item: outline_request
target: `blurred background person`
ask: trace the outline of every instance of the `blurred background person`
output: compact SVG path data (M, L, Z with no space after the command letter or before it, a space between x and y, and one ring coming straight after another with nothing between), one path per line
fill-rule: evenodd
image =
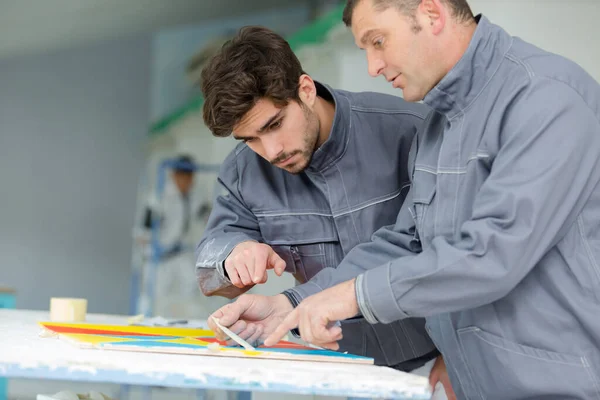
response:
M137 311L144 314L169 318L205 318L215 306L226 302L206 298L199 293L191 275L193 271L193 252L199 224L202 231L211 207L204 189L195 185L195 174L199 168L191 155L183 154L172 159L168 159L162 162L158 171L156 189L150 194L143 212L139 227L136 231L136 242L141 248L137 250L143 255L142 262L141 294Z

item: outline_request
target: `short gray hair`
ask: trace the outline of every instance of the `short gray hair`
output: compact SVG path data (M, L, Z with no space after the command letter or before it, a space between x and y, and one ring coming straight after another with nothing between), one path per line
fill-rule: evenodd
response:
M382 11L391 7L396 7L399 11L408 16L415 16L415 11L421 2L421 0L370 0L377 11ZM473 19L474 16L467 0L440 0L449 5L452 12L452 16L460 22L467 22ZM346 26L351 27L352 23L352 16L355 8L360 2L366 0L347 0L346 5L343 11L343 21Z

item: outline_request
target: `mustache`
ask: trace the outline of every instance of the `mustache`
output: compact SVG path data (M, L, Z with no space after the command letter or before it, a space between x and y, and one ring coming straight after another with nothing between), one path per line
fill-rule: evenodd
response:
M274 159L269 162L274 165L279 163L291 157L301 153L301 151L300 150L296 150L291 153L285 153Z

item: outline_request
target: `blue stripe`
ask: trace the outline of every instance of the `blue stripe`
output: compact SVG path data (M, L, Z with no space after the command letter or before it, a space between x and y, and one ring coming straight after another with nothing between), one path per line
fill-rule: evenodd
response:
M297 355L325 356L332 357L352 359L358 359L371 360L371 358L326 350L314 349L300 349L278 348L257 348L256 351L265 352L290 353ZM124 342L106 343L106 345L115 346L128 346L151 347L172 347L198 349L205 348L205 346L193 344L188 344L172 342L168 342L153 340L137 340L134 342ZM222 348L239 349L240 347L221 346ZM101 347L104 344L100 344Z

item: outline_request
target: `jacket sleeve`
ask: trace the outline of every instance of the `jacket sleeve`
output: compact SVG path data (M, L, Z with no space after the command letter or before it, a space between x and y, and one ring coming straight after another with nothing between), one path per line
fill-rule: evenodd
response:
M505 124L500 133L500 148L495 158L489 175L476 194L471 218L460 226L460 240L450 241L444 237L437 237L417 256L391 259L376 268L366 271L357 282L357 296L364 299L361 310L364 315L375 316L369 321L387 323L408 317L422 317L472 308L491 303L505 296L517 286L574 224L581 224L581 211L600 181L600 123L597 116L575 91L564 84L546 79L535 78L528 89L514 105L506 109Z
M226 161L221 169L218 180L221 192L216 195L212 211L209 218L205 232L196 249L196 275L198 284L203 293L208 296L218 295L233 299L251 288L240 289L232 285L230 280L225 276L223 263L236 245L245 241L263 241L257 219L245 204L239 190L239 177L235 161Z

